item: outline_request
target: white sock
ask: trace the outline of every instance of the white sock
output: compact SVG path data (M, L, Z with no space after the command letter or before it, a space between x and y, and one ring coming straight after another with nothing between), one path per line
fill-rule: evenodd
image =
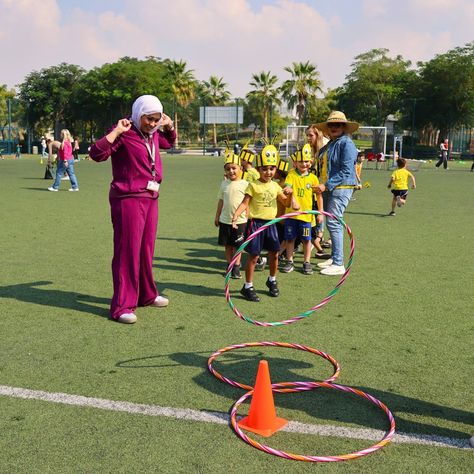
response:
M272 282L276 281L276 276L269 276L268 279L271 283Z
M247 289L253 287L253 283L251 281L250 283L246 282L245 282L244 286L246 290Z

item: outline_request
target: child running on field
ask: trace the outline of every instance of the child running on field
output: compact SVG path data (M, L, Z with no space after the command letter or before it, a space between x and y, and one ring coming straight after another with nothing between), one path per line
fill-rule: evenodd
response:
M235 222L236 226L232 227L232 219L235 211L242 201L244 197L248 185L247 181L241 179L241 173L240 158L228 149L225 154L225 158L224 171L226 179L222 180L218 195L218 201L215 219L215 226L219 226L219 231L218 244L225 246L225 257L228 265L232 259L237 247L244 241L244 234L247 221L246 212L242 213ZM231 278L236 279L241 279L240 266L240 256L232 269Z
M236 228L239 216L248 208L249 212L249 221L246 229L249 234L255 232L270 220L275 219L277 212L277 200L292 208L297 211L299 207L293 198L291 188L285 194L280 186L273 180L279 160L278 151L274 145L266 145L257 157L257 169L259 173L259 179L249 184L245 193L245 197L235 212L232 221L233 227ZM276 225L272 224L259 234L247 245L246 250L248 254L245 272L246 280L241 292L245 299L258 303L260 299L256 293L253 284L253 277L256 263L263 248L268 251L268 257L270 274L266 284L269 290L269 296L278 297L280 293L277 284L276 277L278 262L278 255L280 247Z
M285 181L285 190L291 189L294 199L298 204L301 210L311 210L313 202L313 188L319 184L319 181L315 174L309 172L312 162L311 145L305 144L301 150L299 150L291 156L295 168L290 171ZM295 239L299 237L302 241L304 258L303 267L303 273L309 275L314 273L310 262L312 245L311 240L312 223L313 217L311 214L304 214L285 220L285 231L287 262L280 270L286 274L294 270L293 258ZM317 194L318 209L322 209L323 206L321 194ZM317 215L317 222L322 224L322 215ZM285 214L293 210L287 208Z
M392 173L392 175L387 187L392 189L391 191L393 195L391 211L388 216L396 216L395 209L396 206L401 207L406 203L408 192L408 180L411 179L412 183L412 189L416 189L416 182L413 174L406 169L406 159L402 158L398 158L396 161L398 169Z

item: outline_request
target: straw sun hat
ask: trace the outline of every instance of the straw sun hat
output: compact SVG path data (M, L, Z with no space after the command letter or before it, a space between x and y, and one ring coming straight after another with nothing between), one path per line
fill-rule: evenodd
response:
M349 134L355 132L359 127L359 123L355 122L348 121L344 113L340 111L332 111L329 116L325 122L315 124L316 129L317 128L326 134L328 133L328 125L332 123L341 123L345 124L345 131Z

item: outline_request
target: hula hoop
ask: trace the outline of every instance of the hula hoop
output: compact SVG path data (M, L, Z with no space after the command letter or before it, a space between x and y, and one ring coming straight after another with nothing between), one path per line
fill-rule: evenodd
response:
M232 260L229 264L225 278L225 285L224 289L226 300L234 314L246 322L259 326L279 326L291 324L307 317L327 304L337 293L344 282L347 278L352 267L355 248L355 242L352 231L348 225L340 218L333 214L322 211L315 211L309 210L307 211L300 211L289 213L268 222L251 234L237 250ZM273 224L281 221L285 219L306 214L311 214L316 215L321 214L336 220L345 228L350 240L350 253L346 270L332 291L316 305L305 311L289 319L282 321L268 322L255 320L245 315L236 307L231 298L229 289L230 283L231 273L237 259L243 252L248 244L260 233Z
M333 365L334 371L333 375L322 382L329 383L337 379L340 374L341 367L336 360L329 355L321 351L300 344L296 344L279 342L266 342L257 342L236 344L220 349L212 354L208 360L208 369L215 377L223 382L235 387L241 388L249 391L253 390L253 387L233 380L219 373L212 365L213 362L216 358L224 353L237 349L248 347L262 347L260 346L282 347L301 350L320 356L328 361ZM272 389L277 392L286 393L300 390L298 390L289 388L295 383L303 384L307 382L285 382L281 383L272 384Z
M250 445L264 452L287 459L310 462L334 462L345 461L359 458L372 453L386 446L393 438L395 431L395 421L393 416L387 406L374 397L366 393L351 387L336 384L321 382L294 382L292 391L308 391L320 387L328 388L353 393L366 399L384 411L390 423L390 429L382 439L378 442L365 449L347 454L331 456L302 455L281 451L260 443L246 435L240 428L237 423L237 410L242 403L253 394L253 390L249 391L236 401L231 410L230 415L230 419L232 427L238 436L244 441Z

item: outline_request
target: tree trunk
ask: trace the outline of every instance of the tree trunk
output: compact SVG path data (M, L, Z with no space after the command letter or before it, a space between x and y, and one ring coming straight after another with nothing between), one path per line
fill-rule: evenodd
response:
M174 126L176 134L175 147L176 148L178 148L178 116L177 111L175 111L174 116Z
M217 126L214 122L213 127L213 143L214 147L217 147Z
M264 139L268 141L268 111L266 107L264 110Z

